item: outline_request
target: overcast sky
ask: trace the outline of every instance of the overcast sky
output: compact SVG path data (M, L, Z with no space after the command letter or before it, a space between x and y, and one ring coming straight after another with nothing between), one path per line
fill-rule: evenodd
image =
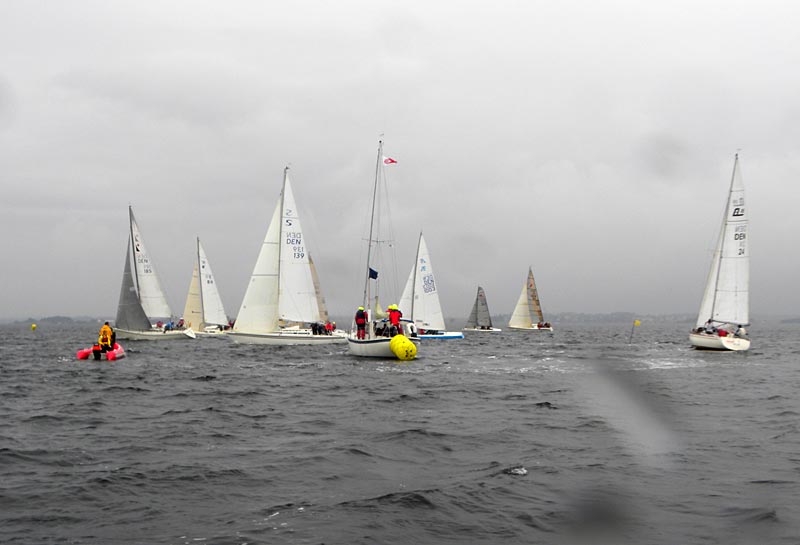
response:
M333 2L73 1L0 1L0 286L0 319L56 314L115 316L128 234L127 206L131 204L174 311L181 313L191 275L195 236L202 239L229 315L236 315L280 190L283 169L288 163L306 234L332 314L347 315L360 303L364 262L361 244L379 134L384 134L386 154L398 159L389 175L398 266L404 276L412 266L419 230L426 235L446 317L466 319L478 285L484 286L492 314L511 313L531 264L546 314L564 312L696 313L699 304L729 185L734 154L739 149L750 214L751 315L798 314L800 187L800 5L791 1L522 1L518 2L342 1Z

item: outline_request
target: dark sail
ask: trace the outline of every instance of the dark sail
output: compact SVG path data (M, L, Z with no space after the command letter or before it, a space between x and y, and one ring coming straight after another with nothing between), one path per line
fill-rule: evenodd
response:
M139 300L131 269L130 252L130 247L131 243L130 238L126 250L126 258L122 281L116 320L115 327L133 331L149 331L151 327L150 321L146 315Z

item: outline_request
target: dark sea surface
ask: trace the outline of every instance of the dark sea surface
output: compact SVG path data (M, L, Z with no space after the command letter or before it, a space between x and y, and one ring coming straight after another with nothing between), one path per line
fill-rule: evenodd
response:
M95 339L98 323L42 324L34 334L28 326L0 326L0 544L573 544L713 544L800 543L800 326L776 322L752 326L753 348L745 354L692 351L687 336L692 323L643 323L629 344L630 324L557 325L555 333L474 334L462 341L425 341L418 361L402 363L350 357L344 344L325 348L244 346L219 338L164 342L128 341L128 357L118 362L76 361L75 352Z

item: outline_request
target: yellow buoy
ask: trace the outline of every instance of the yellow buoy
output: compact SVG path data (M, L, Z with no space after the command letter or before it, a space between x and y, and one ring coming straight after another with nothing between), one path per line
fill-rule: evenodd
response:
M408 361L414 359L417 353L417 348L415 344L403 335L395 335L390 342L390 348L397 358L403 361Z
M34 323L32 324L31 325L31 330L34 331L36 330L37 326L38 325Z

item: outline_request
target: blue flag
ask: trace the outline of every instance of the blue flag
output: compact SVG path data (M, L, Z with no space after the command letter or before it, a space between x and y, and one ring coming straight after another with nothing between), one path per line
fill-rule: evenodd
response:
M377 279L378 277L378 271L375 270L371 268L369 268L369 278L372 279Z

